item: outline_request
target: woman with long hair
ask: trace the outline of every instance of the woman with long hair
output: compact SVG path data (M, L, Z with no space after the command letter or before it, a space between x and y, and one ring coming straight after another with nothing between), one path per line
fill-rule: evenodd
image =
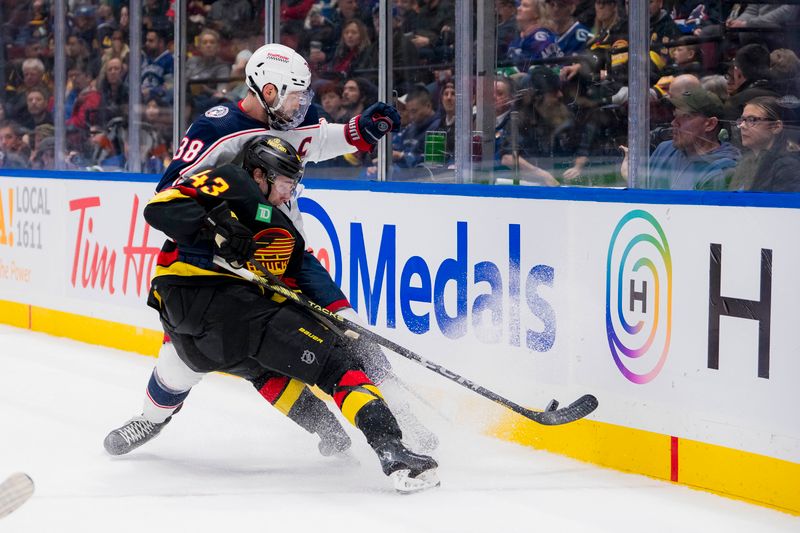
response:
M366 25L361 20L355 19L351 19L344 24L342 29L340 41L335 51L334 56L330 59L328 70L341 73L345 75L349 75L355 70L363 69L373 67L377 68L377 64L372 66L368 52L371 43Z
M762 96L751 99L744 107L743 111L736 124L741 133L742 145L748 151L736 167L729 189L734 190L784 192L800 191L800 178L797 173L797 169L800 164L800 153L792 139L795 127L791 118L792 112L781 100L770 96Z

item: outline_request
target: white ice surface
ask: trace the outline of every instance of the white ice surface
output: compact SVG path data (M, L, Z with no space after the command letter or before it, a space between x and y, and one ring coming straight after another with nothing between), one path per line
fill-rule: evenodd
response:
M127 456L111 459L101 447L106 433L140 411L143 393L154 359L0 325L0 479L15 471L28 472L37 484L32 500L0 522L0 533L89 532L324 532L547 532L800 532L799 517L644 477L620 473L483 436L474 428L459 428L434 415L428 419L443 441L437 455L442 487L408 497L394 493L370 449L354 428L347 428L354 440L354 460L323 458L316 452L316 440L279 415L243 380L212 374L193 390L183 410L158 438Z

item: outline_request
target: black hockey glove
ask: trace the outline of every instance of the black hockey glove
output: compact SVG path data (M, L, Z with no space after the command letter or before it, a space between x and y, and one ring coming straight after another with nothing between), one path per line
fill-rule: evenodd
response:
M382 102L377 102L365 110L362 114L352 118L348 123L345 130L346 140L361 151L370 151L387 132L399 130L401 119L399 113L394 107Z
M251 258L257 247L253 239L253 234L251 230L238 221L234 213L228 207L224 202L208 212L206 220L214 233L215 253L224 259L235 268L241 268Z

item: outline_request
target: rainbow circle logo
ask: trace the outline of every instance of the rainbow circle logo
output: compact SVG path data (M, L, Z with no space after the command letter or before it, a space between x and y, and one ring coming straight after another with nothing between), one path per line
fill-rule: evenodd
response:
M617 225L610 239L607 261L606 286L606 330L612 356L620 372L630 381L637 384L644 384L653 380L663 368L668 354L671 332L672 290L672 267L670 251L666 236L660 224L650 213L642 210L633 210L625 215Z

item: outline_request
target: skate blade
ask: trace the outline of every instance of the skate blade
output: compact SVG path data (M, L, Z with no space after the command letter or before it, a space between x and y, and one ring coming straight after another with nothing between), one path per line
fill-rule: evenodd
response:
M392 479L396 492L403 494L411 494L437 487L441 484L435 469L431 469L423 472L415 477L410 477L410 470L406 469L402 469L394 472L388 476Z

